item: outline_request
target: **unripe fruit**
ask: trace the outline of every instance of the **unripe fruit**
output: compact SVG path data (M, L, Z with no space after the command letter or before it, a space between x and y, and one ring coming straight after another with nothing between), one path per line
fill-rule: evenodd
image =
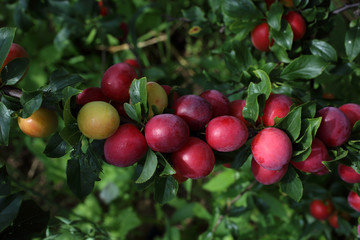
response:
M265 103L264 112L262 116L262 119L265 126L273 126L275 123L275 117L279 118L283 118L284 117L289 113L291 105L293 104L291 100L288 96L280 94L271 94Z
M82 92L77 95L76 99L76 103L80 105L84 105L87 103L94 101L101 101L108 102L111 100L104 95L99 87L90 87L85 89Z
M211 119L212 113L211 107L210 103L203 98L199 96L195 95L184 95L177 100L174 105L175 114L185 120L185 121L189 126L190 130L197 131L202 130L209 121Z
M152 150L161 152L166 153L170 153L179 150L187 141L189 137L189 130L188 126L184 120L177 116L173 114L161 114L155 116L148 121L145 127L145 137L148 145Z
M118 129L113 135L106 139L104 146L104 152L105 158L107 163L120 167L125 167L133 165L144 157L147 151L148 147L144 136L135 125L131 124L122 124Z
M353 184L356 183L360 183L360 174L357 173L352 167L344 165L344 164L339 163L338 166L338 173L341 179L346 182L349 183Z
M331 202L328 200L324 201L317 199L318 200L313 200L310 205L310 212L313 217L319 220L324 220L328 218L331 214L333 210L333 206Z
M200 98L201 97L205 99L211 104L212 112L212 118L219 116L228 115L230 111L230 107L228 98L223 94L220 92L216 90L207 90L200 94Z
M268 24L264 22L258 25L252 30L251 35L251 40L254 47L260 51L269 51L269 47L273 45L273 40L269 41L269 28Z
M105 102L99 101L93 101L95 102L90 102L84 105L80 110L77 117L78 126L81 132L87 137L93 139L105 139L109 137L116 132L119 126L120 122L120 118L118 113L116 109L110 104Z
M293 11L289 11L284 17L290 25L293 32L293 39L294 41L299 40L303 37L306 31L306 23L304 19L300 13Z
M113 65L107 69L102 78L101 83L101 89L104 95L113 100L120 102L124 102L128 101L130 96L129 93L130 86L132 82L137 76L137 75L133 67L128 64L124 63L119 63Z
M353 127L356 122L360 120L360 105L352 103L348 103L339 107L339 111L340 109L346 116L349 119L351 127Z
M205 177L210 174L214 167L215 161L215 157L213 152L209 145L200 139L194 137L190 137L185 145L179 150L171 154L172 165L175 171L181 175L187 178L196 179Z
M303 161L296 162L292 161L291 162L292 165L298 169L304 172L313 173L322 172L323 169L327 167L321 162L331 160L331 159L327 151L327 149L325 145L320 139L316 138L314 138L314 139L311 146L311 152L309 156Z
M235 117L231 116L218 116L220 117L213 118L208 124L206 128L206 142L214 149L221 152L228 152L233 151L238 149L244 145L247 139L248 135L248 130L245 124Z
M146 86L147 92L147 100L149 108L149 115L148 113L149 118L150 118L154 116L154 112L153 111L152 106L156 106L157 114L161 114L167 106L168 104L168 98L166 93L162 86L155 82L147 82Z
M269 170L280 170L284 165L289 163L292 153L292 145L290 140L286 133L279 129L270 127L262 130L253 138L251 145L251 150L254 158L260 166Z
M347 198L349 204L352 208L358 212L360 212L360 198L356 192L352 191L350 191Z
M52 110L44 108L39 108L38 110L33 113L30 117L26 118L24 118L18 117L18 125L22 132L29 136L33 137L37 137L41 138L49 136L55 132L58 126L58 118L56 112Z
M288 168L288 164L286 164L279 170L269 170L262 167L253 159L252 158L251 167L251 168L253 175L257 181L265 185L268 185L273 184L280 181L286 173Z
M319 128L317 132L317 136L329 147L336 147L341 145L345 143L349 139L351 132L351 126L349 121L344 113L338 109L334 107L324 107L318 111L318 115L322 117L322 120Z
M231 102L230 103L230 115L237 117L240 120L245 123L246 126L250 126L250 125L243 117L242 113L244 106L245 108L246 102L245 100L235 100Z

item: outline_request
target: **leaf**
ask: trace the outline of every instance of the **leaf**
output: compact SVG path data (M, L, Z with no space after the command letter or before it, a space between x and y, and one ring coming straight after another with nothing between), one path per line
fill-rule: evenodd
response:
M23 192L18 192L13 194L5 196L0 197L0 232L2 232L5 228L11 224L16 217L18 213L22 200L23 196Z
M301 117L302 107L296 107L290 111L285 117L278 119L280 118L275 118L275 127L285 130L291 141L292 142L293 142L299 137L301 129Z
M312 54L318 56L322 57L325 61L329 62L331 61L336 62L337 60L337 53L335 49L328 43L327 42L316 39L315 39L311 41L310 50Z
M257 121L259 114L260 111L263 111L263 108L265 104L266 99L269 97L271 90L271 83L268 75L262 70L255 70L254 72L256 76L260 79L260 82L256 84L252 82L249 85L247 93L248 93L246 100L246 104L243 110L243 116L246 120L250 120L253 123Z
M65 125L66 126L68 125L77 123L77 119L73 116L71 109L72 98L70 96L65 102L63 110L63 117Z
M235 157L230 163L231 168L238 169L240 169L246 161L247 161L252 158L251 152L250 148L245 146L245 147L240 148Z
M176 195L178 190L178 183L172 176L160 177L160 176L155 179L155 192L154 197L157 202L161 204L164 204L168 202L173 199Z
M232 170L227 170L220 173L214 177L209 180L208 182L203 185L203 189L204 189L210 192L219 192L226 191L227 188L235 182L235 176L236 172Z
M291 61L291 60L288 56L288 52L287 54L286 49L287 48L280 46L276 41L273 46L270 47L270 50L274 53L278 60L283 62L286 63L292 62Z
M285 175L282 179L280 183L280 187L281 191L296 201L299 202L302 197L303 193L303 186L301 181L298 175L292 166L290 165Z
M31 92L23 91L22 95L20 99L20 103L22 104L23 108L21 115L22 118L27 118L33 114L33 112L34 112L40 108L43 100L43 96L41 91L33 91Z
M84 81L84 79L80 76L76 74L71 74L67 71L64 69L59 69L54 71L51 75L49 79L49 83L45 91L49 91L54 92L60 91L69 86L71 86L77 83Z
M201 22L202 21L206 21L205 15L201 8L197 6L194 6L188 9L182 11L183 16L193 22L193 21L197 21Z
M283 79L288 80L311 79L316 77L320 75L324 70L327 65L327 63L320 57L318 56L304 55L297 58L292 61L285 67L280 76Z
M254 64L254 59L251 53L250 49L245 46L244 42L235 40L233 41L232 42L232 47L235 52L235 55L237 63L236 65L239 66L236 68L243 70L247 70L250 66Z
M5 27L1 28L0 29L0 67L2 66L8 54L12 44L15 34L15 28Z
M130 118L138 123L141 123L141 118L139 118L136 110L135 107L127 103L124 103L124 109L126 113Z
M281 27L278 31L275 29L270 29L270 33L273 38L278 45L284 48L289 50L292 48L293 38L293 33L289 23L287 21L283 20L281 22Z
M2 196L10 194L11 186L10 187L10 182L8 178L8 174L6 168L6 166L5 165L0 168L0 196Z
M59 133L55 133L49 140L45 148L44 153L47 157L54 158L59 158L65 155L70 149L69 145L62 139Z
M359 55L360 51L360 26L358 23L357 26L354 27L349 29L346 34L345 37L345 47L346 53L348 57L350 62L351 62Z
M6 85L14 85L20 81L24 75L28 68L29 63L29 59L27 58L16 58L8 63L1 72L1 78L5 84Z
M63 140L69 144L69 145L74 146L79 142L82 135L82 134L79 129L77 124L75 123L73 124L69 124L64 127L59 133L59 134Z
M4 145L7 146L9 141L9 138L11 123L12 118L11 117L12 111L7 108L2 101L1 103L0 101L0 145Z
M159 152L156 152L156 154L158 157L158 159L161 165L163 165L164 169L162 171L159 176L163 176L172 175L176 173L174 169L171 166L164 156Z
M140 79L134 79L131 84L129 92L130 96L131 103L132 105L136 105L137 103L141 103L141 105L144 109L146 113L147 109L147 91L146 84L147 86L147 81L146 77L144 77Z
M282 4L278 3L280 2L276 2L272 4L269 10L267 18L267 22L270 27L277 31L280 31L281 26L281 22L283 11L284 10Z
M143 183L149 180L154 174L157 167L158 162L156 154L149 148L147 152L145 163L141 173L137 180L134 182L139 183Z
M222 6L222 7L224 14L228 16L237 19L235 18L255 19L255 18L259 19L263 17L261 13L252 1L248 0L226 0L228 1L223 1Z

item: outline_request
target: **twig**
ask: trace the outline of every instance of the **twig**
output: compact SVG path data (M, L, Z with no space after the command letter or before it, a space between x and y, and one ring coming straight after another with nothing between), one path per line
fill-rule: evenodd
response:
M243 87L230 93L226 95L228 97L240 92L241 92L247 89L247 87Z
M356 3L352 4L345 4L344 6L333 11L332 14L338 14L351 8L354 8L359 7L360 3Z
M213 235L213 237L216 230L221 223L225 216L228 215L231 209L231 206L236 202L247 192L252 189L257 182L258 181L254 181L245 189L229 202L227 203L227 207L225 213L221 215L220 216L218 220L214 226L212 230Z
M6 95L14 97L20 99L22 95L22 91L20 89L10 86L3 86L0 90L2 90Z

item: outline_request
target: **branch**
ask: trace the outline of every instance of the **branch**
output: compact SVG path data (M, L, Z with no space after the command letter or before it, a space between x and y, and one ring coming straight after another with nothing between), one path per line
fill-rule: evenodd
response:
M352 4L345 4L344 6L333 11L332 14L338 14L351 8L356 8L360 6L360 3L356 3Z
M234 198L227 204L227 207L225 213L221 215L220 216L218 220L212 230L213 235L218 227L221 223L225 216L228 215L231 209L231 206L236 202L247 192L252 189L257 182L258 181L254 181L250 184L249 184L247 188L245 189Z
M228 97L240 92L241 92L247 89L247 87L243 87L230 93L226 95Z
M3 86L0 90L2 90L6 95L20 99L22 95L22 91L19 89L15 87L9 86Z

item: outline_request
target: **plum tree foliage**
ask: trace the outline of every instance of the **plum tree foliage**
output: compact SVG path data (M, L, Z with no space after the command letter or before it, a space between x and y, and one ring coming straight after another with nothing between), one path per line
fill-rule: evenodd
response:
M360 215L360 4L355 1L331 0L291 0L287 1L243 0L148 1L74 0L6 0L0 10L0 138L2 161L0 171L0 239L35 238L128 239L260 239L266 235L268 239L352 239L359 237Z

